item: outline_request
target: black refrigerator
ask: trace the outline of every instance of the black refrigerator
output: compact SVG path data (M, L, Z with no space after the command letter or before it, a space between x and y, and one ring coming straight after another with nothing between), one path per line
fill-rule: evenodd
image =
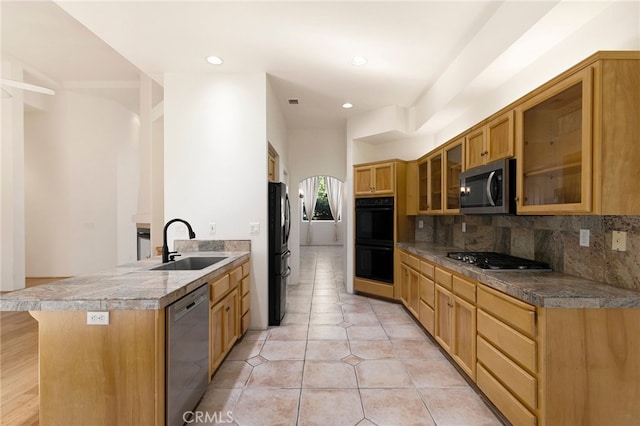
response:
M288 248L288 242L291 224L290 219L290 204L285 183L269 182L269 222L268 237L269 251L268 255L269 273L269 325L279 325L286 312L287 277L290 275L289 258L291 254Z

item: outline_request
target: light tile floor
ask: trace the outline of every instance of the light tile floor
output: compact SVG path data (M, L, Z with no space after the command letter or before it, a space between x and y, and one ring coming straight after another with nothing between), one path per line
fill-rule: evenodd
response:
M196 412L197 418L192 424L212 423L235 424L240 426L277 425L363 426L368 425L500 425L500 422L401 305L346 293L342 269L342 251L337 247L301 247L301 270L300 283L289 287L287 313L281 326L264 331L249 331L232 351L216 373Z

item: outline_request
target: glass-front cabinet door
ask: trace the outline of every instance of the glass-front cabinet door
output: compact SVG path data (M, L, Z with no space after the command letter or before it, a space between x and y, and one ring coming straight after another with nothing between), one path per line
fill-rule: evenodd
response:
M588 68L565 79L516 108L517 122L517 129L516 133L518 154L517 204L519 213L528 213L551 214L558 212L587 212L591 210L592 179L591 168L592 69Z
M463 142L464 138L462 138L448 145L444 149L444 169L445 195L445 213L459 213L460 179L460 174L463 170Z
M427 213L429 210L428 187L428 163L427 158L418 162L418 209L419 213Z
M429 193L430 197L429 206L432 213L442 212L443 206L442 181L442 151L438 152L439 153L434 154L429 157L429 186L430 190Z

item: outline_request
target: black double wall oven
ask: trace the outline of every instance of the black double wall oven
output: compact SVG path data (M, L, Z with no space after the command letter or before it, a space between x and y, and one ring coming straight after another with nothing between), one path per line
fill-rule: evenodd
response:
M372 198L356 198L355 203L355 277L393 284L394 272L394 197L374 197Z

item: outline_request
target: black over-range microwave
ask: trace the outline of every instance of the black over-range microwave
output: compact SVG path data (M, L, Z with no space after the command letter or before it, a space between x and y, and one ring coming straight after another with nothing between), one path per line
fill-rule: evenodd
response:
M464 214L504 214L515 213L515 159L504 159L460 173L460 212Z

